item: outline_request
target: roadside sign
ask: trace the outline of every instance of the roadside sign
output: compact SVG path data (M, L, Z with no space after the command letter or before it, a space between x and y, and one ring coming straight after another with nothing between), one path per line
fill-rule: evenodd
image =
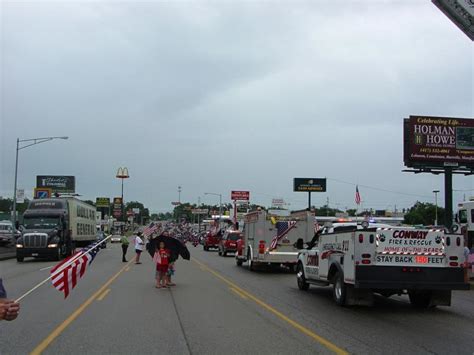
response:
M39 199L50 198L52 194L52 189L50 188L35 188L34 191L34 197L35 199Z
M192 214L201 215L207 215L209 211L207 210L209 209L192 209L191 212Z
M109 208L110 206L110 198L106 197L97 197L96 200L96 207L99 208Z
M297 192L326 192L326 178L294 178L294 191Z
M178 206L182 203L178 202L171 202L171 204L175 206Z
M127 213L128 218L129 217L134 216L134 211L132 210L128 210Z
M140 214L140 209L138 208L133 208L132 210L134 214Z
M75 176L55 176L49 175L47 176L41 175L36 176L36 188L50 188L53 193L75 193Z
M25 197L25 190L23 189L17 189L17 195L16 193L17 203L24 203Z
M279 198L275 198L273 199L272 200L272 206L275 207L281 207L285 205L285 201L283 199Z
M250 196L250 192L248 191L231 191L231 200L241 200L248 201Z

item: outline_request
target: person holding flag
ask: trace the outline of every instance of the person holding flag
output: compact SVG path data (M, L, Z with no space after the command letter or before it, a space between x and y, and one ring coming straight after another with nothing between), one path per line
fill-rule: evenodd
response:
M2 279L0 277L0 320L4 320L11 321L17 318L19 313L20 308L20 304L11 300L7 299L7 294L5 288L4 288Z

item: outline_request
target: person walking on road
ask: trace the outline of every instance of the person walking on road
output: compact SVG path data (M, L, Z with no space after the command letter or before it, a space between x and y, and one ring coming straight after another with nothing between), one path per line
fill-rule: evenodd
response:
M122 249L122 262L127 262L126 257L127 249L128 251L129 242L128 238L124 235L122 235L121 240L120 238Z
M157 247L154 255L153 260L156 265L156 288L168 288L167 278L167 274L169 265L169 260L170 254L169 250L165 248L164 242L160 242L158 247Z
M12 300L7 299L7 294L5 288L4 288L2 279L0 277L0 321L3 320L11 321L17 318L19 313L20 307L19 303L15 302Z
M144 243L142 239L140 237L142 233L141 232L137 232L137 234L135 238L135 247L136 255L135 264L141 264L140 260L140 256L142 252L144 247Z

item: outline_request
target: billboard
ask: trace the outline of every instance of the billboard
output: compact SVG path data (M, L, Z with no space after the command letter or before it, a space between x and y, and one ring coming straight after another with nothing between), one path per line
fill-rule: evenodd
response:
M110 198L106 197L97 197L96 200L96 207L99 208L109 208L110 206Z
M231 200L242 200L247 201L249 200L250 192L248 191L231 191Z
M122 214L122 202L123 202L121 197L114 197L113 202L113 213L114 217L120 217Z
M404 162L407 167L457 167L474 168L474 119L444 117L422 116L410 116L410 118L404 120Z
M326 178L294 178L294 191L297 192L326 192Z
M36 188L50 188L53 193L75 193L75 176L36 176Z
M473 41L474 41L474 0L431 0L451 21Z

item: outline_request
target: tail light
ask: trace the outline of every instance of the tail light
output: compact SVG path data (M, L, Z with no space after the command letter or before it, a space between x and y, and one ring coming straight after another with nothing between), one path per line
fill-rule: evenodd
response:
M455 261L458 260L458 257L456 256L453 256L449 257L450 262L451 261Z
M456 239L456 245L459 246L461 245L461 239L462 238L458 237Z
M360 262L365 265L371 264L371 260L365 259Z
M451 262L448 264L452 267L456 267L459 266L459 263L457 262Z
M366 259L371 257L371 254L362 254L362 258L366 258Z
M258 245L259 253L260 254L264 254L265 248L265 242L266 241L263 240L259 241L259 247Z
M364 235L363 234L359 234L359 243L363 243L364 237Z
M371 244L374 243L374 236L372 233L369 238L369 241Z

